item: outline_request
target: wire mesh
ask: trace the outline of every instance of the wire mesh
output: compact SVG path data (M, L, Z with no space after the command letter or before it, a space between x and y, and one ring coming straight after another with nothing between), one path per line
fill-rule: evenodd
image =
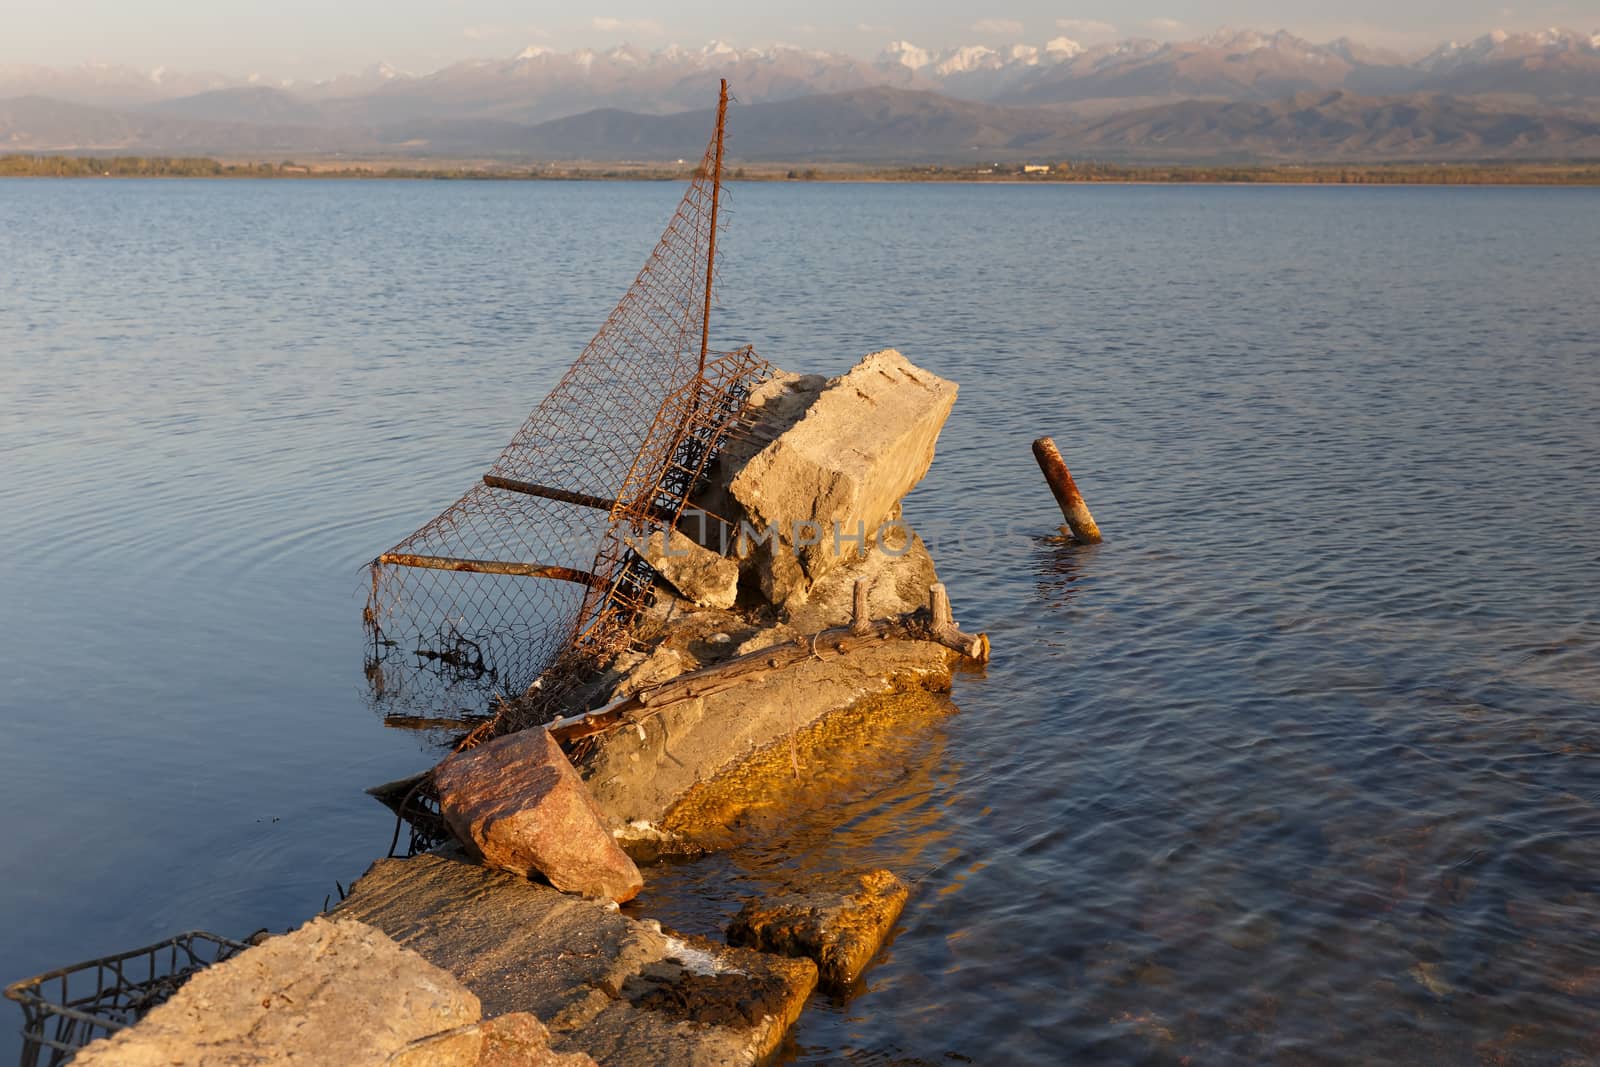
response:
M707 358L706 341L715 270L726 88L724 84L717 129L676 212L632 286L551 393L532 411L481 483L373 563L365 621L371 641L365 672L377 703L450 716L478 713L495 693L516 697L574 647L597 655L626 637L626 624L647 600L654 573L624 538L675 525L708 462L729 434L737 431L744 397L771 370L749 347Z
M19 1003L24 1015L22 1067L55 1066L67 1062L82 1046L130 1026L175 993L192 975L245 949L245 944L195 930L143 948L66 967L15 983L5 989L5 996Z

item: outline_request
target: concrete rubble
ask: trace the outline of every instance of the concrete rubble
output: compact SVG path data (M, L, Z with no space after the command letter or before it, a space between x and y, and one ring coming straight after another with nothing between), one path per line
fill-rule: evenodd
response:
M728 933L741 947L678 936L617 910L644 882L619 840L638 856L694 850L697 831L716 848L719 819L737 819L743 794L770 788L770 764L799 771L798 752L868 734L851 716L948 689L959 654L905 621L927 605L937 573L924 543L898 524L901 498L925 475L957 387L885 349L835 379L781 374L755 390L753 428L725 446L696 502L723 520L635 545L660 574L655 605L634 627L632 645L577 690L564 714L624 705L640 712L583 741L573 764L548 730L534 726L446 757L431 774L443 819L464 847L375 863L331 914L204 972L137 1026L84 1052L87 1064L325 1062L346 1065L717 1065L762 1063L775 1052L820 979L831 991L847 990L877 952L906 902L907 888L889 871L870 872L843 886L750 903ZM866 581L866 618L856 618L853 598L858 580ZM702 675L724 668L729 686L703 686ZM730 531L767 530L759 544Z
M630 919L615 909L447 855L429 854L406 860L379 860L333 913L369 924L458 979L479 997L487 1017L529 1011L548 1027L553 1051L585 1053L606 1064L675 1065L756 1064L775 1050L818 981L814 963L675 937L653 922Z
M743 554L738 612L705 610L669 595L636 636L646 650L623 653L603 703L766 647L851 622L854 582L867 579L872 618L897 617L925 606L938 573L924 543L900 523L900 502L931 466L936 440L955 400L957 387L888 349L867 355L853 370L832 379L781 373L752 394L753 428L727 444L697 502L738 530L766 530L771 536L757 546L688 524L689 532L728 542L731 554ZM955 655L931 641L892 641L841 658L813 660L729 690L679 702L631 728L603 737L578 766L612 828L659 823L688 792L819 719L869 697L911 688L947 691ZM797 523L828 532L817 545L797 545L793 537Z
M935 443L956 399L957 385L914 366L893 348L867 355L855 368L823 385L796 420L745 461L728 481L727 494L739 507L740 516L775 534L759 548L758 571L763 592L776 604L804 599L813 584L851 553L858 552L894 515L902 498L924 477L933 460Z
M364 923L316 918L292 933L277 937L195 975L176 994L133 1027L84 1047L72 1062L90 1067L167 1067L179 1063L195 1067L246 1067L289 1062L341 1064L345 1067L378 1067L415 1039L478 1022L481 1016L479 999L450 974Z
M727 934L730 943L769 952L808 958L818 964L823 987L833 993L847 992L878 953L902 911L910 892L906 884L888 870L874 870L855 876L843 888L833 891L817 887L747 902L730 925Z
M737 598L740 569L738 562L700 545L675 529L669 539L658 530L647 539L629 539L628 544L640 554L677 593L699 606L723 609L732 608Z
M633 898L644 885L638 869L616 844L604 816L560 747L547 731L534 729L503 736L441 761L433 774L442 813L451 830L489 866L523 875L537 872L560 890L622 902Z
M856 654L829 660L817 659L746 683L735 689L676 703L635 726L607 736L584 761L583 768L590 791L609 824L616 829L636 822L659 823L693 787L732 771L763 748L780 743L801 728L868 697L905 688L947 690L951 683L951 652L926 642L885 642Z

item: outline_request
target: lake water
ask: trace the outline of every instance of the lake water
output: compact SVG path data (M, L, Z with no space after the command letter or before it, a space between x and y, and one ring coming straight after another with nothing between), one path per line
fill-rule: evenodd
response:
M931 545L964 627L992 635L988 672L958 677L953 711L900 738L893 760L729 854L647 873L655 912L707 935L742 899L797 867L883 863L917 884L893 945L848 1002L818 1000L788 1050L798 1062L1572 1063L1600 1056L1600 190L734 185L715 344L748 342L785 368L835 373L886 344L962 385L932 472L906 508ZM393 820L361 790L434 760L427 738L385 729L364 698L361 567L475 480L624 292L682 192L674 184L0 182L0 770L8 807L0 869L0 981L200 927L235 936L301 922L388 848ZM1108 538L1095 549L1067 546L1028 445L1053 433ZM9 1006L0 1058L14 1056L20 1014Z

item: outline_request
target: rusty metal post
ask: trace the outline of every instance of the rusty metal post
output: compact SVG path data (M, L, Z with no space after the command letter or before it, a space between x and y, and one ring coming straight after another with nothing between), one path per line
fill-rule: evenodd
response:
M712 304L720 189L722 170L728 91L726 79L721 79L718 109L715 132L715 149L712 182L709 232L702 333L699 358L699 376L704 377L709 339L709 324Z
M389 552L381 555L373 562L378 565L394 565L414 568L549 579L596 587L605 583L592 573L558 565L446 557L405 553Z
M1066 528L1078 542L1088 544L1102 542L1100 531L1076 486L1053 439L1046 436L1034 441L1032 447L1034 455L1052 491L1066 521Z
M510 491L608 512L612 511L617 505L615 500L538 484L518 479L507 478L490 473L482 476L483 483L489 487Z

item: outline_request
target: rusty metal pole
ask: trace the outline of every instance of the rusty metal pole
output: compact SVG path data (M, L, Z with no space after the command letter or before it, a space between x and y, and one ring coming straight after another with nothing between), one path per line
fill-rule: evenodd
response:
M1032 447L1034 455L1053 493L1067 524L1066 528L1078 542L1088 544L1102 542L1100 531L1076 486L1053 439L1046 436L1034 441Z
M709 339L709 328L713 291L713 277L715 265L716 238L723 156L725 127L728 98L728 88L726 79L721 79L719 101L715 133L715 145L707 265L702 332L699 360L699 376L704 377Z
M593 587L604 586L604 581L592 573L557 565L448 557L391 552L378 556L374 564L403 566L414 568L538 578L563 581Z

